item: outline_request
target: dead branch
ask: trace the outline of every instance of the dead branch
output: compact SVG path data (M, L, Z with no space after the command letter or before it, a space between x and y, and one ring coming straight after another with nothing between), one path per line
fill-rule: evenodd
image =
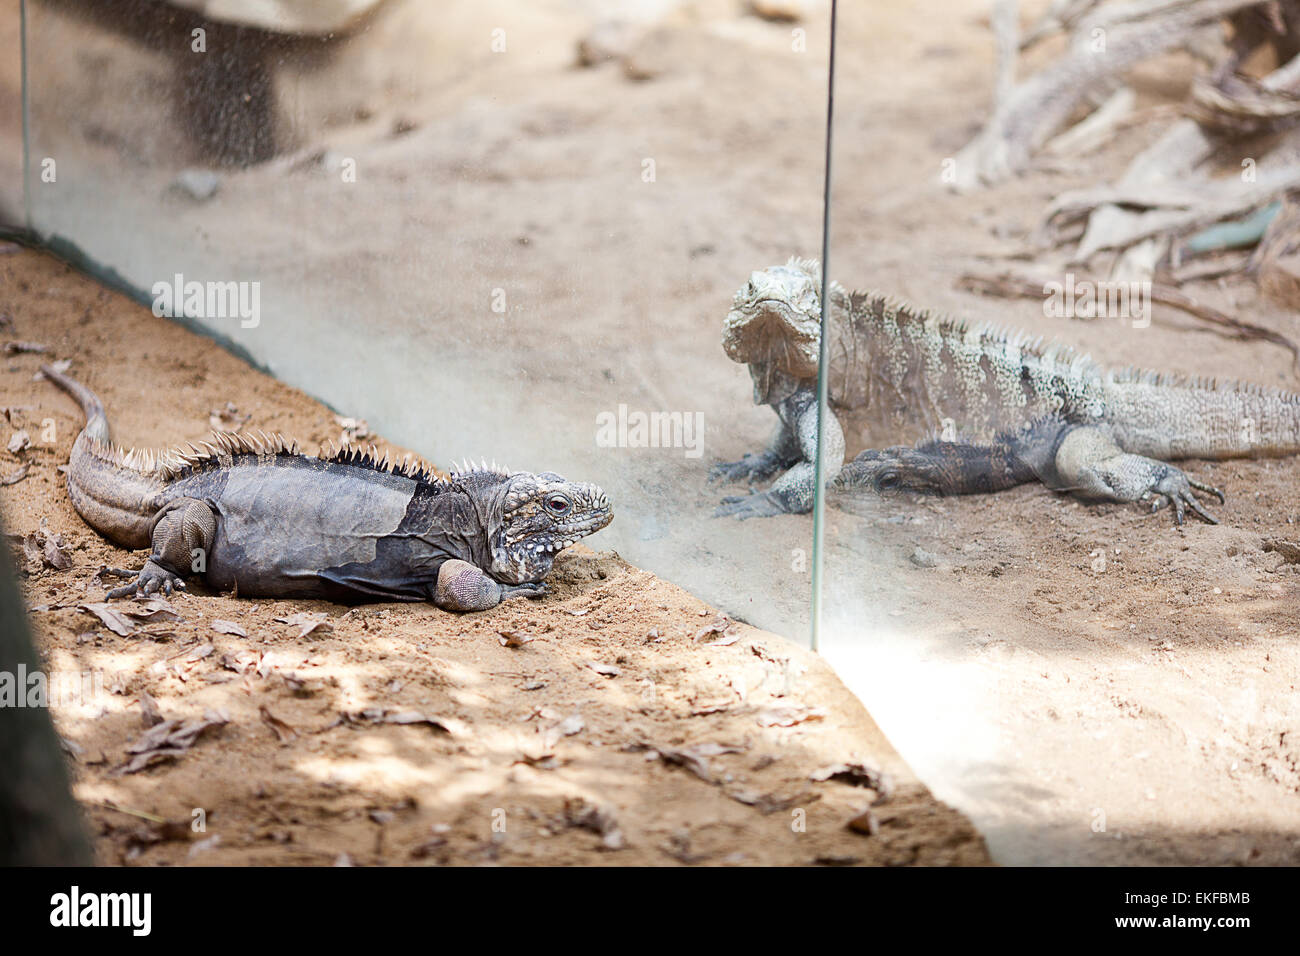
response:
M1141 61L1185 43L1197 29L1265 0L1170 0L1154 4L1148 1L1105 5L1078 21L1071 35L1070 49L1057 64L1013 87L998 103L986 127L957 155L955 189L966 189L997 182L1026 167L1030 158L1087 98L1115 82L1115 78Z
M1238 340L1262 340L1281 346L1291 352L1293 372L1300 377L1300 345L1278 332L1256 324L1235 318L1197 301L1177 288L1164 284L1150 283L1150 300L1179 310L1215 327L1215 331L1227 338ZM1008 273L989 275L965 273L957 281L957 287L967 291L993 296L1043 299L1046 294L1045 288L1051 283L1033 277Z

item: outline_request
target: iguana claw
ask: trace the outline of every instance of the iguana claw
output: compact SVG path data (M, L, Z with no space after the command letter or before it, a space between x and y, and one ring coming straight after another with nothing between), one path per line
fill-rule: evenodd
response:
M534 600L547 596L550 591L545 583L527 583L516 585L501 585L501 600L521 597Z
M138 573L120 569L105 569L105 572L122 577L131 577L135 579L126 584L108 591L106 597L108 599L133 596L139 594L148 596L160 591L167 596L171 596L175 588L185 590L185 583L183 579L160 565L151 557Z
M791 513L778 497L769 492L764 492L745 496L729 496L722 499L722 503L713 511L713 517L734 517L740 520L755 517L765 517Z
M1182 471L1170 466L1167 474L1150 490L1143 495L1141 500L1152 500L1151 512L1155 513L1171 504L1174 508L1175 524L1180 526L1184 523L1185 509L1189 508L1206 522L1212 524L1219 524L1218 520L1202 506L1193 493L1193 489L1216 496L1222 504L1226 503L1226 497L1222 491L1187 475Z
M753 454L748 452L740 461L717 463L710 470L707 482L711 484L721 481L732 483L761 481L770 477L780 469L781 463L768 453Z

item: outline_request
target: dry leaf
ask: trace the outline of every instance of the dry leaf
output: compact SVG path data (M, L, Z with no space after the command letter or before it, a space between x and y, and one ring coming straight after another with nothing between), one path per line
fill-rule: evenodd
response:
M259 705L259 714L262 720L274 733L280 743L287 743L299 737L297 731L285 721L273 715L265 705Z
M693 864L701 862L708 858L708 854L692 853L690 832L684 828L679 828L672 833L666 843L660 845L661 849L671 857L685 864Z
M729 709L733 706L734 702L729 700L697 705L691 710L691 716L702 716L725 711Z
M128 747L128 753L142 753L165 746L186 749L190 748L202 733L212 727L222 726L229 722L229 717L222 711L207 710L202 717L184 721L177 719L166 720L145 732L138 740Z
M210 624L211 629L219 633L232 635L242 637L248 637L247 633L244 628L237 623L221 619L214 619Z
M7 445L7 449L10 453L15 455L31 446L30 434L25 430L19 430L13 434Z
M387 713L382 717L382 722L392 724L406 725L419 724L426 724L438 733L451 735L455 733L455 722L445 718L436 717L419 711L400 711L402 712Z
M256 670L259 676L265 679L276 669L281 667L288 662L284 656L273 652L264 652L259 659Z
M276 621L299 627L298 638L303 638L317 630L324 632L329 632L333 630L332 624L327 621L325 614L313 614L305 612L300 612L286 617L275 618Z
M43 560L50 566L60 570L65 570L73 566L73 562L65 548L60 536L47 536L44 547Z
M560 766L560 762L555 758L554 754L546 753L548 754L537 755L526 753L522 753L516 763L523 763L531 767L544 770L551 770L556 769Z
M714 742L706 742L690 746L687 750L701 757L710 757L728 754L743 753L747 749L746 745L729 744Z
M239 415L237 407L233 403L228 401L223 408L211 409L209 417L209 426L216 431L236 431L251 419L251 414Z
M178 621L182 618L172 605L161 597L150 597L143 599L138 598L130 602L121 605L122 613L134 619L141 621Z
M233 654L225 653L220 657L219 662L223 668L242 674L256 667L259 661L258 655L250 650L242 650Z
M809 708L796 705L777 705L760 711L755 719L761 727L769 727L776 726L787 727L808 721L821 719L825 717L827 712L822 708Z
M542 733L544 749L548 752L552 750L561 738L576 735L585 729L585 722L580 714L575 713L543 729L539 727L539 732ZM547 709L544 708L540 715L545 717Z
M342 430L340 442L345 445L350 445L359 439L363 439L371 435L368 426L365 420L342 416L336 416L335 420Z
M436 835L428 840L412 849L410 855L414 859L422 859L436 854L445 849L448 841L444 836Z
M729 632L734 631L735 623L726 614L719 614L712 623L696 632L694 639L697 643L709 635L715 633L723 635L718 641L711 642L709 646L726 646L736 642L738 635L728 637Z
M661 759L666 763L683 767L706 782L713 783L713 777L706 761L703 757L689 749L664 748L654 747L654 751L658 753Z
M199 646L188 653L185 658L186 662L195 662L204 659L214 653L216 647L211 643L207 643Z
M128 835L126 841L128 849L138 852L146 847L165 842L183 842L191 839L191 820L163 820L151 822L138 828Z
M222 711L208 710L202 717L183 722L178 719L166 719L145 731L126 751L134 756L114 772L120 774L135 773L159 762L174 759L192 747L199 737L210 728L222 726L229 722L229 717Z
M878 834L880 829L879 821L872 809L868 808L864 811L847 822L846 827L855 832L865 835L873 836Z
M213 834L213 835L197 842L192 845L187 855L188 859L192 859L219 846L221 839L220 834Z
M617 677L621 674L621 670L617 666L589 660L584 662L585 666L599 674L607 678Z
M815 782L834 781L875 790L878 795L876 803L885 802L893 792L892 780L887 774L861 763L839 763L822 768L810 774L809 779Z
M626 841L619 825L613 808L607 805L595 805L581 798L567 798L565 802L565 818L568 825L586 829L599 834L606 849L617 850L624 848Z
M739 633L734 631L727 634L715 641L708 642L704 642L702 646L709 647L725 647L737 643L740 637Z
M772 793L764 793L754 790L730 792L728 796L737 801L756 808L765 816L775 812L787 811L796 806L804 806L819 799L821 795L806 791L785 797L780 797Z
M533 636L525 632L512 630L510 631L498 631L498 639L503 647L516 648L521 647L535 639Z
M131 636L136 630L136 625L115 607L107 603L99 602L78 605L78 609L95 615L106 626L115 633L125 637Z
M0 486L7 486L15 484L25 478L28 474L31 467L31 463L25 463L16 470L0 478Z
M159 706L154 698L146 692L142 692L139 697L139 701L142 712L142 725L147 729L162 723L164 719L161 713Z

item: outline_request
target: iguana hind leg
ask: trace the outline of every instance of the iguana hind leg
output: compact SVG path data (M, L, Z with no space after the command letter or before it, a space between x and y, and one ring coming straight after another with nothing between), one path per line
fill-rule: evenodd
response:
M184 579L192 567L196 551L207 555L216 532L216 515L206 502L192 498L180 498L170 502L155 515L151 529L151 553L142 569L133 573L110 568L111 573L132 576L134 580L107 593L109 599L140 594L148 595L158 592L169 595L177 588L185 589Z
M834 487L841 491L868 490L879 492L906 490L930 494L951 495L993 492L1038 479L1034 461L1042 456L1039 448L1047 436L1026 433L1018 436L1004 435L987 444L929 439L914 447L902 446L862 452L843 469Z
M1152 512L1172 504L1176 523L1181 526L1188 508L1210 524L1219 523L1196 498L1194 490L1213 495L1223 504L1226 500L1223 492L1190 476L1171 464L1144 456L1126 453L1104 430L1088 425L1069 430L1061 441L1055 456L1056 480L1050 483L1055 487L1089 497L1123 502L1152 501Z
M1124 502L1151 501L1153 511L1172 504L1176 523L1182 525L1188 508L1209 523L1218 523L1194 495L1194 489L1224 499L1222 491L1191 477L1169 463L1124 452L1106 430L1091 426L1070 426L1049 417L1015 432L1003 433L988 445L930 440L913 448L905 446L865 451L845 467L834 487L842 491L867 490L876 491L906 490L945 495L992 492L1037 479L1054 489L1088 498Z

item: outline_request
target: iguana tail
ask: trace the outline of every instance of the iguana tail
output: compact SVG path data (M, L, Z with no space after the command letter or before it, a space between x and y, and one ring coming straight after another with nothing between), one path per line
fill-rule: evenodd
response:
M1108 418L1125 451L1165 460L1191 458L1218 459L1283 456L1300 453L1300 394L1270 387L1234 381L1220 381L1141 373L1132 380L1111 382L1107 396Z
M67 474L69 494L74 507L88 524L118 544L132 548L148 547L153 518L162 505L163 480L156 474L157 458L153 453L125 450L111 442L109 425L102 402L89 388L44 364L40 369L47 378L77 401L87 421L73 445Z

